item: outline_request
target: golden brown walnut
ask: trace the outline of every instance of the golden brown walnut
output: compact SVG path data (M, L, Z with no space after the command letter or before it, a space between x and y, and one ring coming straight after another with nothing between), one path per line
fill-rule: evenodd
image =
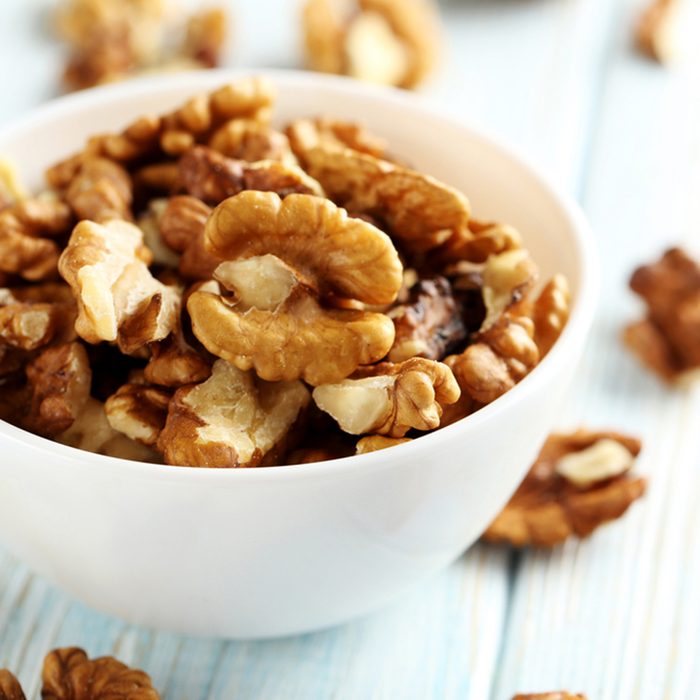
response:
M198 383L206 379L210 375L212 361L205 351L196 349L188 342L182 327L182 323L178 322L172 333L165 339L151 345L151 358L144 370L145 379L150 383L168 387L177 387L193 383Z
M326 117L314 118L307 118L298 119L289 124L286 131L291 146L295 154L301 159L302 163L306 163L306 155L310 150L320 146L333 148L344 147L378 158L390 160L387 156L388 144L385 140L370 132L358 123L346 122Z
M223 8L216 7L200 9L187 20L186 35L182 52L183 56L188 57L206 67L212 68L218 65L226 38L227 28L227 16Z
M411 438L393 438L380 435L373 435L371 436L363 437L356 443L356 454L365 454L389 448L401 444L411 442Z
M570 291L567 279L562 274L557 274L546 284L533 304L531 314L535 328L535 334L534 338L541 358L547 354L561 334L568 320L570 311Z
M211 353L227 360L243 370L254 369L258 376L269 381L303 379L312 385L341 380L362 365L375 362L385 356L394 339L394 325L386 315L371 312L325 307L319 303L317 293L301 281L297 272L272 254L224 263L217 268L214 275L226 288L235 293L234 297L223 295L220 288L201 288L191 295L187 303L194 334Z
M24 199L27 195L16 168L11 161L0 158L0 211L10 206L19 200Z
M545 547L557 545L572 536L586 537L601 525L622 516L631 504L643 495L646 487L646 479L628 474L642 447L638 439L612 432L594 432L579 430L570 434L554 434L549 437L525 479L502 512L489 527L483 536L485 540L493 542L506 542L519 547L531 545Z
M283 260L297 271L303 280L318 290L322 298L331 295L372 304L386 304L394 301L402 283L402 266L390 239L374 226L362 220L349 217L346 212L327 200L307 195L290 194L283 201L277 194L247 191L222 202L213 212L206 224L205 241L206 249L223 261L272 254Z
M129 174L122 166L107 158L91 157L85 159L67 189L65 195L66 200L79 220L88 219L100 222L116 219L132 220L132 183Z
M165 241L161 231L161 222L165 212L168 208L169 198L159 198L150 200L147 208L139 217L136 223L143 233L144 244L152 254L152 264L175 270L179 267L180 258Z
M288 138L285 134L274 129L270 125L256 120L246 119L233 119L220 127L209 139L208 146L229 158L251 162L267 160L272 161L277 161L291 165L296 165L296 158L292 152Z
M0 669L0 700L26 700L26 697L19 682L13 674L7 670L3 669Z
M107 419L104 404L89 396L80 414L76 418L70 428L55 437L57 442L91 452L114 457L139 461L159 463L163 460L156 451L142 444L132 440L125 435L113 429Z
M88 141L84 150L55 164L47 170L46 177L51 186L61 189L67 187L87 157L102 156L123 164L128 164L145 157L158 157L164 153L171 156L180 156L196 143L206 143L211 135L223 124L233 119L242 118L268 121L276 94L274 86L268 79L261 77L245 77L228 84L207 95L201 95L190 99L177 109L163 116L142 116L126 127L123 131L94 137Z
M304 10L303 23L307 64L311 69L325 72L346 74L361 80L410 88L419 84L434 67L440 42L437 7L428 0L307 0Z
M31 395L26 414L21 423L22 427L46 437L54 437L70 428L83 409L89 397L91 377L91 372L85 348L79 342L73 342L46 349L26 367L27 380Z
M21 303L13 299L10 303L4 303L4 298L0 303L0 346L7 346L27 351L35 350L49 343L53 338L61 319L60 312L55 305L48 303L39 303L35 304ZM0 289L0 294L9 290Z
M651 59L661 63L667 62L674 54L676 41L675 36L678 29L678 14L679 4L678 0L650 0L649 4L645 7L640 16L635 29L635 39L638 50Z
M155 446L166 421L168 406L171 397L170 393L159 388L140 383L129 383L119 388L117 392L106 400L104 407L107 419L112 428L133 440L148 446Z
M57 649L49 653L45 658L42 671L42 688L41 692L43 700L159 700L160 696L152 686L150 677L143 671L132 669L112 657L102 657L91 660L82 649L72 647Z
M690 376L690 371L700 367L700 266L680 249L674 248L666 252L658 262L638 268L631 277L630 288L646 302L646 320L628 328L625 335L627 345L645 365L670 382L683 380Z
M363 369L352 378L336 383L323 384L314 388L313 397L316 405L334 418L345 432L356 435L375 434L398 438L403 437L410 429L431 430L439 426L443 405L455 403L460 397L460 389L450 368L445 364L422 358L412 358L402 363L383 363Z
M387 314L393 321L396 332L394 343L387 358L392 362L399 362L417 356L439 361L449 352L466 343L467 333L449 283L444 277L438 277L434 279L424 279L411 286L408 301L389 310Z
M159 445L168 464L174 465L204 467L251 467L278 463L282 458L310 401L309 392L300 381L270 383L259 379L249 372L244 372L220 359L214 365L211 377L203 383L178 389L171 402L165 427L160 436Z
M587 700L586 696L582 694L572 694L566 691L553 691L555 692L550 692L530 694L518 694L514 696L512 700Z
M244 190L254 190L275 192L283 197L293 193L323 196L321 186L295 165L289 165L276 161L261 161L254 163L228 158L213 149L202 146L196 146L188 151L179 161L179 180L187 193L209 204L216 204Z
M412 252L424 252L436 247L451 239L458 241L469 236L468 222L470 213L469 202L463 194L430 176L349 148L320 146L308 150L305 155L306 169L313 178L318 181L332 200L354 213L367 214L378 217L387 224L390 233Z
M147 344L165 338L175 326L180 304L179 292L174 288L164 285L152 277L144 259L150 260L150 253L143 245L143 234L137 226L124 221L112 220L104 224L84 220L76 226L59 263L59 270L72 289L79 308L76 330L83 339L91 343L117 341L124 352L133 352Z
M477 263L484 263L491 255L499 255L503 253L521 248L523 239L517 229L510 225L499 222L486 222L474 219L470 219L468 223L468 232L462 236L451 239L431 253L431 259L434 264L448 265L462 261Z
M176 189L178 182L179 175L177 162L168 160L151 163L135 169L132 176L134 188L139 191L145 190L162 194L168 194Z

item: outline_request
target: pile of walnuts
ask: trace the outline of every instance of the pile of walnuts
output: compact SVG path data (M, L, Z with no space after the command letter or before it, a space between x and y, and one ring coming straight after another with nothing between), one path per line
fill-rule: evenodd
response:
M387 448L456 421L499 397L527 375L550 349L568 320L570 292L560 274L538 285L536 267L512 226L474 220L464 194L393 159L384 141L356 124L322 118L298 119L281 131L270 125L275 93L266 79L247 78L192 99L170 114L140 117L121 132L92 136L81 151L47 170L48 190L27 197L6 168L0 193L0 417L43 436L103 454L198 467L243 467L310 462Z

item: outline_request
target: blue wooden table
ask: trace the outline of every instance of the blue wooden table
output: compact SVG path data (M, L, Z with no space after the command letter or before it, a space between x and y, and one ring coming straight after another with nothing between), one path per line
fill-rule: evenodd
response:
M277 641L249 643L191 639L132 627L87 609L49 586L0 549L0 664L16 670L32 698L38 695L38 671L44 652L57 645L82 645L92 654L113 654L148 671L167 700L256 700L372 699L507 700L514 692L561 688L587 692L592 700L692 698L700 686L700 430L700 392L667 390L642 371L621 347L618 338L622 325L641 311L625 287L630 270L674 242L697 249L700 235L700 52L698 7L684 24L690 31L687 54L668 71L640 59L631 48L630 27L639 8L638 0L444 0L447 43L442 72L427 90L447 110L484 126L520 147L581 201L597 232L605 281L595 329L559 426L611 427L643 436L646 446L638 468L651 478L649 495L622 520L583 542L571 542L552 552L515 553L476 545L456 564L378 614L331 631ZM5 0L0 4L0 122L15 117L54 94L61 51L43 32L47 1ZM228 61L234 66L298 66L297 6L289 0L231 3L238 25Z

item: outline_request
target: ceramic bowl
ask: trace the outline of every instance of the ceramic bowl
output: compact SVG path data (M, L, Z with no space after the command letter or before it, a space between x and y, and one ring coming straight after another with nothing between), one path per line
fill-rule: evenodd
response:
M514 491L556 419L561 400L574 373L591 324L597 287L597 270L591 232L580 209L512 151L479 131L447 118L414 96L338 78L291 72L269 72L279 90L277 121L321 113L361 122L390 141L393 153L467 193L477 216L507 221L519 228L544 277L558 271L566 273L573 287L573 309L568 326L547 357L516 387L490 405L451 426L389 450L322 463L274 468L212 470L151 465L92 454L51 442L0 421L0 541L36 571L91 607L136 623L200 635L248 639L284 635L331 626L379 608L408 587L448 565L473 543ZM52 102L0 132L0 153L17 163L31 185L39 186L44 167L79 148L88 135L118 128L140 114L168 110L194 94L213 89L238 75L229 71L214 71L148 79L94 90Z

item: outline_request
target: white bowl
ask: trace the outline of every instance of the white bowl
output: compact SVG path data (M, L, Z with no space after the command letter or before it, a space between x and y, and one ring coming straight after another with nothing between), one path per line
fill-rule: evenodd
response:
M333 625L378 608L419 579L448 565L479 536L519 483L553 423L564 392L573 376L592 318L597 287L597 270L591 232L579 208L507 149L477 131L446 118L411 95L368 86L340 78L289 72L270 72L279 89L277 120L322 113L360 121L391 141L392 151L467 193L478 216L499 218L518 226L544 277L559 270L568 276L574 291L573 313L563 334L545 360L515 388L483 409L449 427L389 450L322 463L274 468L213 470L150 465L96 455L57 444L0 421L0 541L37 571L90 606L137 623L200 635L246 638L286 635ZM30 184L40 186L43 167L79 148L88 135L120 127L136 115L167 110L193 94L215 88L238 74L213 71L157 78L93 90L53 102L0 132L0 153L17 162Z

